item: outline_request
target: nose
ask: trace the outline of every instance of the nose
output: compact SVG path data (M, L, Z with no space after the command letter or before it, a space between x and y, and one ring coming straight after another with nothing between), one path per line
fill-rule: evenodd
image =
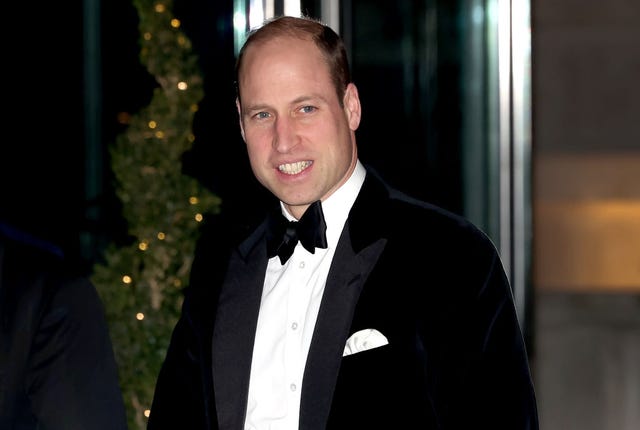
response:
M295 130L295 126L292 119L281 116L276 121L275 126L274 147L278 152L285 153L290 151L297 143L297 135Z

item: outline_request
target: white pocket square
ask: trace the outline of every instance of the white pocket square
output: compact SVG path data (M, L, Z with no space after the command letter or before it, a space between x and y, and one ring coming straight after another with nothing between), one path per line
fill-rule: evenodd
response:
M363 351L383 346L388 344L387 338L377 330L373 329L364 329L352 334L348 339L344 348L343 357Z

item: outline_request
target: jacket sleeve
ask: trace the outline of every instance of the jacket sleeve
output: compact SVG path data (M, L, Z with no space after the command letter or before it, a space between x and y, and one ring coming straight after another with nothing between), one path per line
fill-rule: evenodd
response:
M209 430L213 428L211 422L215 422L211 378L210 340L211 336L204 333L210 332L194 321L194 305L203 299L192 296L190 288L187 288L181 316L174 329L164 362L158 375L147 429L151 430L176 429L181 428Z
M455 428L489 427L495 429L504 429L537 430L539 426L535 394L529 366L528 356L518 320L510 286L497 252L494 252L492 261L488 268L486 279L476 298L475 306L470 312L473 318L468 330L473 332L477 343L476 353L469 362L469 371L459 393L460 405L468 409L468 413L456 415L456 419L462 421Z

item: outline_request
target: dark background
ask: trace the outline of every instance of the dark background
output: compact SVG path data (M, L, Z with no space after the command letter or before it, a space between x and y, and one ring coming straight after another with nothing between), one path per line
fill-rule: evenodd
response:
M100 1L99 60L99 97L100 148L96 155L87 151L86 61L91 61L85 39L92 29L84 28L83 9L89 1L72 0L64 3L37 5L10 5L7 19L20 24L21 31L9 35L5 60L7 77L4 120L5 142L1 145L0 220L60 247L73 260L88 271L106 242L127 240L126 228L112 184L108 148L118 134L127 130L118 118L121 112L132 114L149 102L155 82L138 60L137 14L131 0ZM355 1L346 15L354 81L358 85L363 106L363 119L358 134L360 157L387 176L388 181L406 191L461 213L460 165L458 36L456 2L403 2ZM199 58L205 80L205 95L194 121L195 140L192 150L184 155L184 171L222 197L228 207L246 214L260 210L254 203L266 197L251 174L244 146L239 134L234 103L233 70L234 62L232 18L233 1L175 0L173 9ZM437 11L438 25L427 48L440 53L431 66L426 83L418 84L425 74L421 57L401 57L399 46L409 36L417 45L426 44L418 12L431 8ZM88 178L97 173L86 171L90 164L101 166L99 194L90 196L85 189ZM313 15L318 6L307 0L302 7ZM87 249L86 237L92 237L93 249Z

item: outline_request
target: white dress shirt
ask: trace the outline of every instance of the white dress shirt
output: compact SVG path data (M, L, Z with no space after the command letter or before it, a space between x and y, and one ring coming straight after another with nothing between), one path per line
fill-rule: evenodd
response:
M283 266L277 256L271 258L268 263L257 325L251 370L247 414L245 420L245 430L298 430L302 380L308 353L327 277L339 238L352 205L358 194L366 174L364 166L358 161L355 170L349 179L327 199L321 203L327 228L326 232L328 248L315 250L314 254L310 253L298 242L292 255ZM286 210L281 202L282 213L290 220L295 220Z

